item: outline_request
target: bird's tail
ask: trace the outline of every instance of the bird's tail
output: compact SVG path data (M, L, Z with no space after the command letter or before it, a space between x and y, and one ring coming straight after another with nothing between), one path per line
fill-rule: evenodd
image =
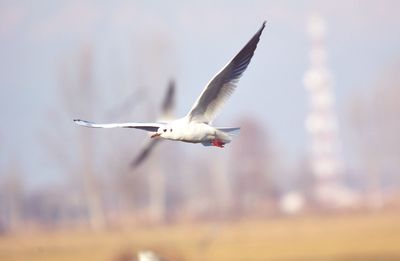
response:
M227 144L231 142L233 136L239 134L240 128L238 127L234 128L216 128L219 132L215 138L214 139L203 142L201 143L205 146L214 146L218 147L223 148L225 144Z
M221 128L217 128L218 130L223 132L229 135L230 136L234 136L239 134L240 132L240 127L225 127Z

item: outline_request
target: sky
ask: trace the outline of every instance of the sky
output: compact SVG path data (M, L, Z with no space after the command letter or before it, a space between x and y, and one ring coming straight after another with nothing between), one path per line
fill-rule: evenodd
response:
M48 183L56 169L43 148L43 137L47 130L61 126L74 127L70 118L53 119L48 116L59 107L60 69L65 64L73 64L83 46L94 47L96 88L107 96L98 105L94 120L104 119L104 113L130 95L137 88L146 88L149 94L145 103L158 104L168 80L172 77L176 79L178 90L178 116L184 116L205 85L240 49L258 29L262 22L267 19L267 25L251 63L240 81L239 86L215 122L218 126L232 126L242 117L250 117L260 122L283 155L288 165L295 165L306 154L308 141L304 126L304 121L308 111L307 94L303 85L303 77L310 65L308 57L311 45L306 29L307 21L312 14L319 14L325 20L327 29L326 46L328 54L328 68L333 75L338 117L346 155L351 155L353 149L347 144L350 134L347 117L349 104L355 97L368 93L383 73L399 61L400 53L400 19L398 15L399 1L227 1L57 1L43 0L40 4L29 1L0 1L0 115L3 124L0 133L0 169L4 169L10 160L20 161L24 171L32 184ZM147 121L145 116L139 112L138 119L124 119ZM193 147L195 153L204 153L201 146ZM80 118L79 111L74 111Z

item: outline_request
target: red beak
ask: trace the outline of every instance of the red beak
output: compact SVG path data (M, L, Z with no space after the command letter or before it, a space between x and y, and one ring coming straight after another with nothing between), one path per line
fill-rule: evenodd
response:
M151 135L151 138L155 138L160 136L162 134L158 133L154 133L156 134Z

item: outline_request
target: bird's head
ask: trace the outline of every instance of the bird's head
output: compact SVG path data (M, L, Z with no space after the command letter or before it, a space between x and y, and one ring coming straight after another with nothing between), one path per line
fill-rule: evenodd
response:
M151 134L151 138L157 138L161 137L167 139L174 139L175 135L174 131L174 127L171 125L165 125L165 126L158 128L157 132L152 135Z

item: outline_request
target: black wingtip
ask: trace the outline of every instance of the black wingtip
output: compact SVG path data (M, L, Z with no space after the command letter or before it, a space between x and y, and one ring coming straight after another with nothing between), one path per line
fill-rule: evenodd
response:
M263 29L264 29L267 22L267 20L264 20L260 29L261 32Z
M80 119L73 119L74 122L82 121Z
M264 20L260 28L256 33L252 39L250 41L254 40L254 38L257 38L258 39L261 35L264 29L267 22L268 21Z

